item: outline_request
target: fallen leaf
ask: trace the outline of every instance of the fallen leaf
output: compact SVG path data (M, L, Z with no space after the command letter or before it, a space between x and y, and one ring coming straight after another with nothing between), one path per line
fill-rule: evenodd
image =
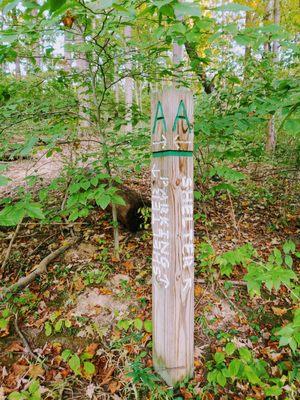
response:
M43 376L45 372L41 365L39 364L35 365L31 365L28 372L29 376L34 379L38 377L42 377Z
M113 366L109 368L103 378L100 384L100 386L102 386L109 383L111 381L113 372L114 372L115 368L114 366Z
M194 289L195 297L200 297L200 296L203 292L203 290L201 286L201 285L196 284Z
M95 354L99 346L99 344L97 343L92 343L86 347L85 352L89 354L93 357Z
M273 313L277 316L281 316L286 314L288 310L284 308L272 307L272 309Z
M77 277L74 281L74 286L76 290L76 291L80 291L84 289L85 287L85 285L81 277Z
M15 341L10 344L10 345L6 350L6 352L22 352L24 349L23 345L20 342L16 341Z
M126 269L127 271L130 270L134 269L134 266L132 261L125 261L123 264L123 265Z
M109 389L112 394L113 394L121 388L121 386L122 386L120 381L112 381L109 385Z

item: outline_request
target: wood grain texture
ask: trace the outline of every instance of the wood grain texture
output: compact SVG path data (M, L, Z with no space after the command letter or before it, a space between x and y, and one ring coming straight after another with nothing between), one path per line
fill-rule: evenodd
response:
M166 154L162 153L159 157L153 157L151 166L152 182L152 208L153 254L152 260L153 272L153 281L152 285L153 299L153 354L154 368L167 383L172 386L182 380L193 375L194 355L194 248L193 203L193 157ZM170 150L193 151L193 103L192 94L185 89L168 88L159 94L155 94L152 99L152 129L155 125L155 116L158 102L160 102L164 113L166 130L161 122L156 127L152 134L152 151L157 152ZM190 126L185 119L179 119L175 128L174 125L180 101L184 102ZM157 142L162 142L162 133L166 138L166 145ZM175 138L180 143L174 143Z

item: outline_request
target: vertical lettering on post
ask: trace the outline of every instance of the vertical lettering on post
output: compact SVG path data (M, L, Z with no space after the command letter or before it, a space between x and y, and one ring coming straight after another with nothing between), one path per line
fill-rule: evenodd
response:
M194 247L193 202L193 101L191 92L185 89L166 88L160 93L153 94L151 107L152 113L152 164L151 168L152 188L152 220L153 242L152 267L153 275L152 283L153 303L153 360L155 369L170 386L193 375L194 353L193 343L194 327L193 291L194 281Z

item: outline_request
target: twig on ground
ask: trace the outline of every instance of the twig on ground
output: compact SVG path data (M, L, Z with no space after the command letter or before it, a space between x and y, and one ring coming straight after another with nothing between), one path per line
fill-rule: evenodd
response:
M55 233L49 236L44 240L37 245L28 255L29 257L36 253L37 250L45 243L50 239L55 236L58 235L58 232L55 232Z
M79 238L76 238L71 241L65 245L54 251L44 258L33 271L26 276L21 278L15 283L8 287L4 288L0 296L0 300L6 294L10 292L14 292L19 290L26 286L33 281L36 277L41 275L47 272L47 268L48 264L65 251L72 246L78 242Z
M222 283L229 283L233 285L234 286L241 286L246 287L247 285L247 283L243 281L229 280L220 280L217 282ZM195 283L205 284L209 283L206 280L202 279L195 279Z
M15 314L14 324L15 330L18 335L20 338L28 354L33 358L38 361L43 361L35 354L34 354L26 338L22 332L21 331L18 325L18 313Z
M2 271L4 271L4 269L9 258L11 252L12 246L15 240L20 229L23 218L22 219L18 224L10 241L8 248L6 252L6 254L1 267Z

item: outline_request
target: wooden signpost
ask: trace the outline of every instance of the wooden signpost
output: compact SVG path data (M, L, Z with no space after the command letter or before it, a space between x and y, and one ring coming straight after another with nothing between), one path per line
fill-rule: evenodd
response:
M171 386L184 379L193 375L194 357L194 244L193 205L193 102L192 93L186 89L177 89L173 88L166 88L160 93L155 93L152 97L151 111L152 149L152 163L151 167L152 185L152 209L153 255L152 259L153 277L152 289L153 297L153 359L154 367L158 374Z

